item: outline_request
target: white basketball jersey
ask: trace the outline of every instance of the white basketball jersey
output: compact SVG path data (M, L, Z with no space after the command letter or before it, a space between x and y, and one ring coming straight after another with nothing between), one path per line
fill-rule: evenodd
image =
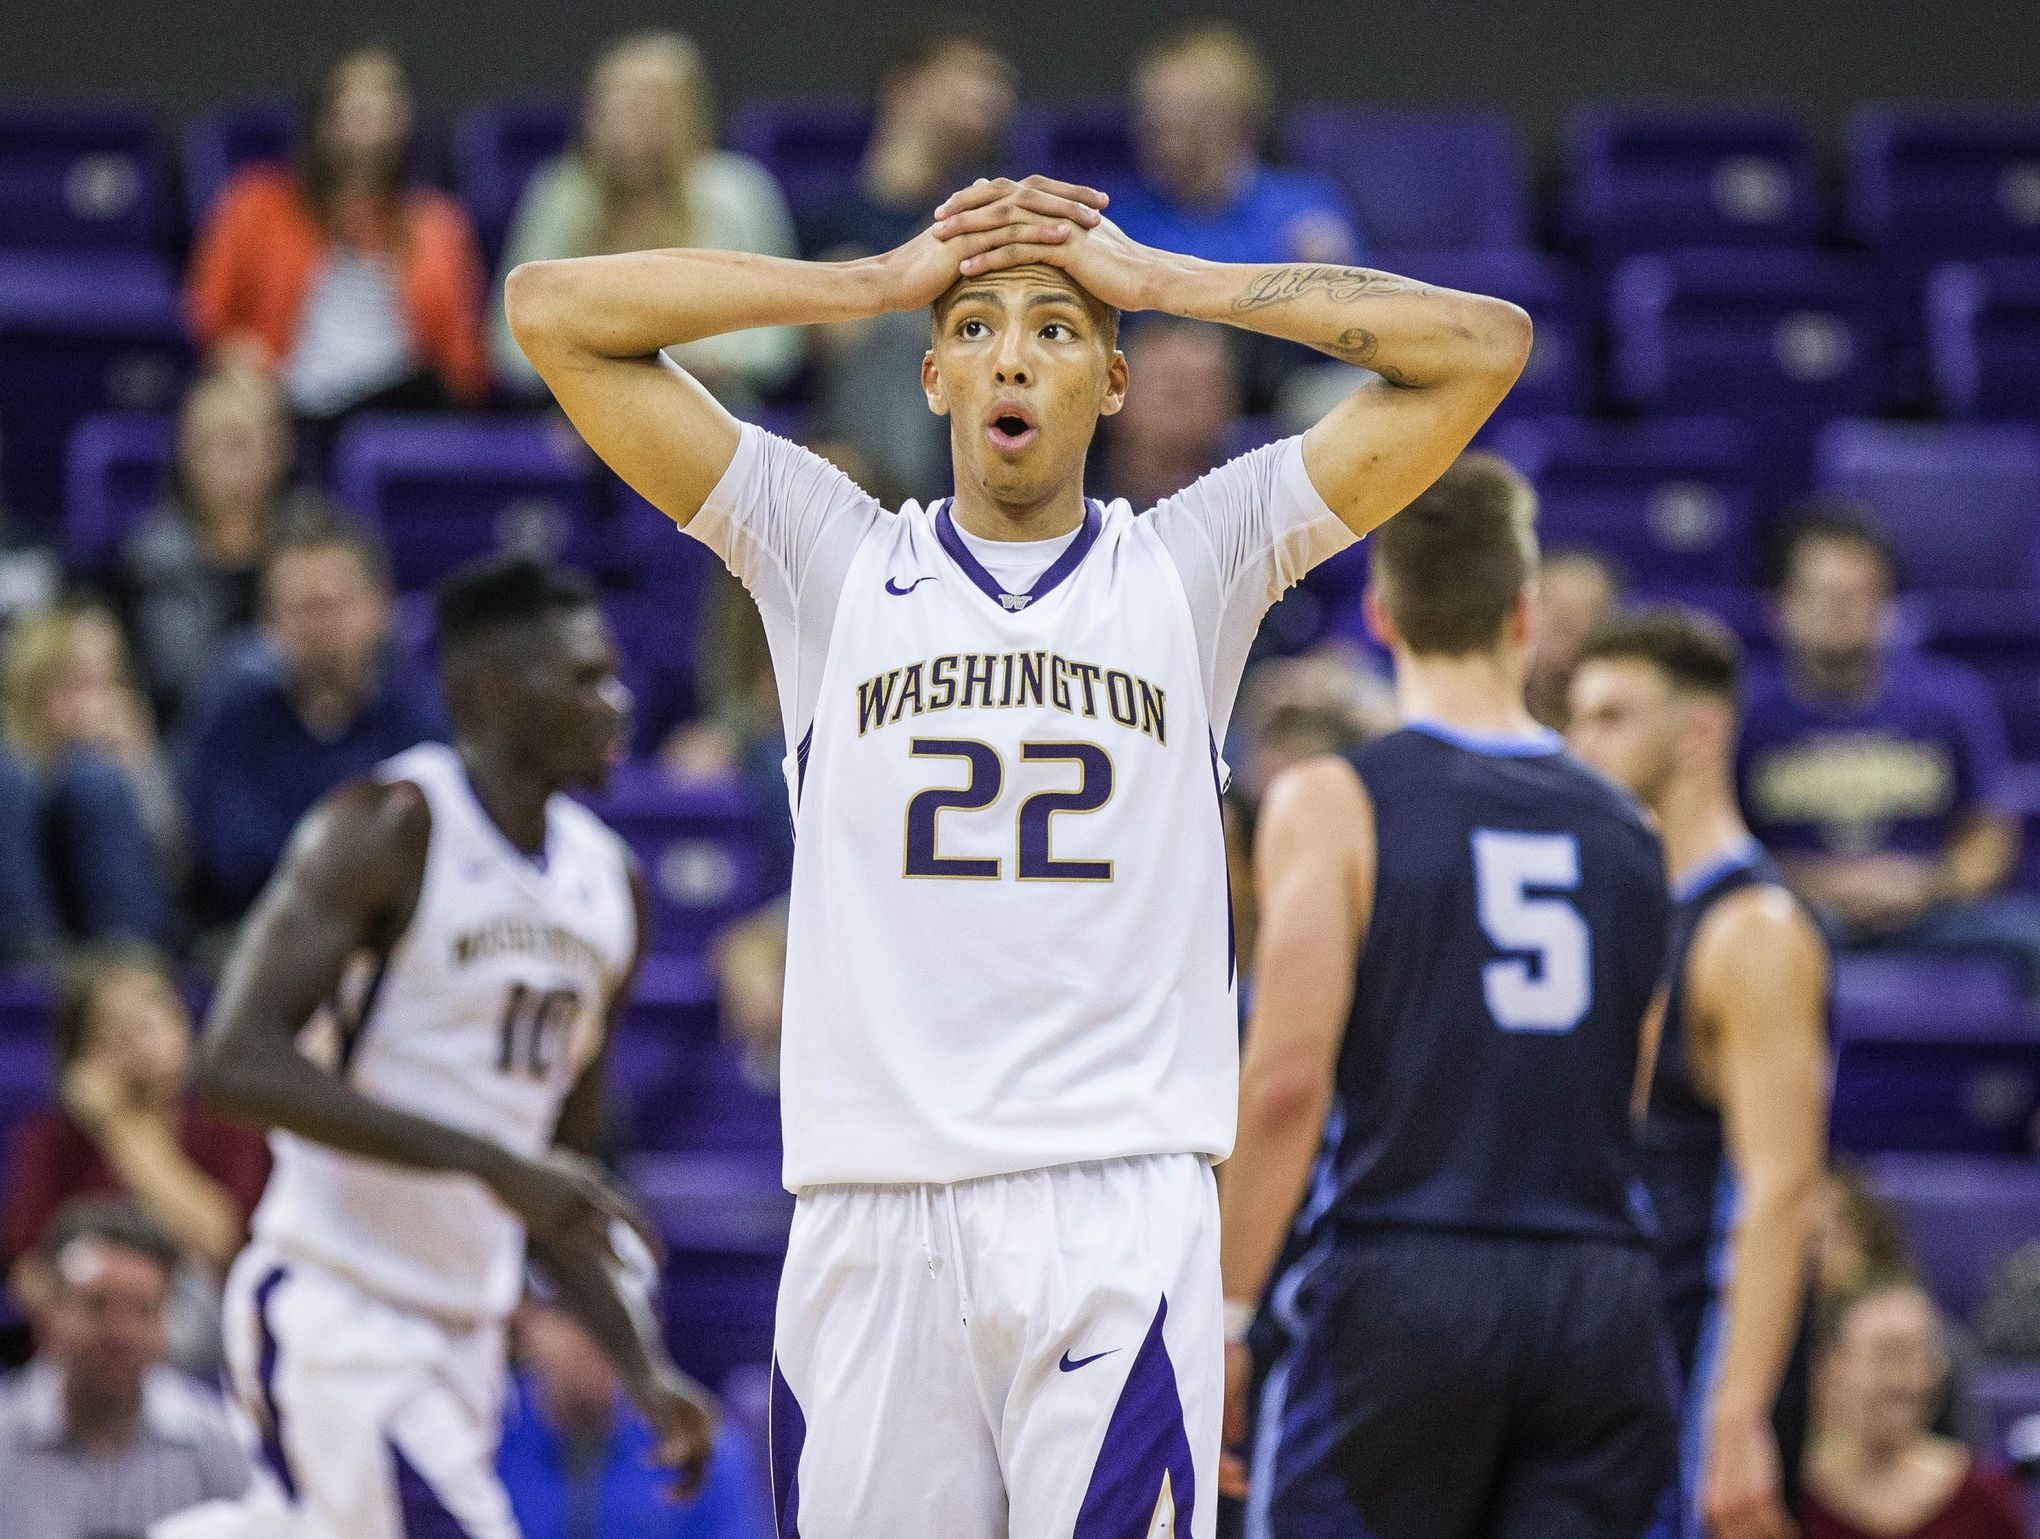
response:
M532 1155L549 1148L563 1101L600 1046L607 1005L634 952L636 920L626 853L620 839L584 807L557 795L548 806L545 858L535 862L513 847L478 803L456 752L436 743L411 749L378 767L381 779L411 781L426 796L432 825L415 916L387 955L354 958L335 1000L309 1023L300 1045L311 1057L371 1098ZM506 1315L522 1293L523 1227L475 1177L410 1170L362 1159L278 1130L270 1135L275 1168L252 1225L257 1238L341 1274L390 1302L460 1322Z
M1243 456L1147 514L1091 502L1076 538L1012 593L979 562L941 504L886 513L831 467L798 447L747 426L732 464L687 530L717 549L760 602L786 713L796 838L782 1035L781 1091L787 1185L947 1182L1076 1162L1157 1153L1227 1154L1236 1121L1237 1026L1217 743L1260 614L1305 568L1353 540L1308 481L1297 439Z

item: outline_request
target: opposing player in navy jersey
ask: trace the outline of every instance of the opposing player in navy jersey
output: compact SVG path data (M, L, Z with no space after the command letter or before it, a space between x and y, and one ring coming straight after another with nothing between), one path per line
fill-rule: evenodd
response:
M1667 1005L1644 1129L1645 1171L1659 1226L1658 1253L1683 1387L1680 1478L1656 1534L1666 1539L1772 1539L1789 1534L1804 1414L1804 1318L1810 1250L1826 1149L1828 955L1816 926L1747 831L1732 791L1739 649L1723 626L1692 610L1664 609L1619 620L1592 638L1570 688L1572 743L1581 756L1638 793L1660 821L1675 901Z
M1149 249L1117 230L1095 191L1033 178L976 183L936 210L931 228L888 255L838 265L689 249L530 265L510 275L508 313L520 342L582 434L639 491L722 557L757 599L775 660L795 828L781 1078L786 1184L799 1194L776 1320L771 1442L780 1531L809 1539L1211 1536L1223 1385L1214 1162L1232 1143L1238 1065L1217 754L1260 616L1304 572L1389 518L1447 467L1514 381L1529 346L1528 320L1511 305L1343 266L1227 266ZM749 326L837 321L931 306L922 381L931 410L949 419L955 495L890 511L800 446L737 422L658 349ZM1374 371L1307 433L1244 455L1147 511L1084 497L1084 456L1100 420L1137 388L1115 343L1120 311L1154 309L1300 341Z
M1261 920L1237 1149L1221 1180L1230 1401L1237 1438L1250 1366L1243 1338L1298 1209L1307 1252L1284 1273L1271 1302L1289 1340L1263 1391L1249 1485L1249 1533L1279 1539L1639 1539L1672 1469L1672 1391L1646 1217L1639 1211L1639 1073L1664 951L1668 906L1660 846L1634 799L1570 757L1523 705L1536 550L1530 488L1499 459L1471 452L1374 538L1369 623L1393 653L1403 728L1347 757L1306 761L1278 779L1265 800L1254 859Z

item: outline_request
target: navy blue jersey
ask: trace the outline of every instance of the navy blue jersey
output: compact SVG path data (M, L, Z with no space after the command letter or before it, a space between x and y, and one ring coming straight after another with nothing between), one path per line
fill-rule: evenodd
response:
M1752 886L1786 886L1777 866L1752 839L1682 879L1676 892L1667 965L1667 1007L1642 1137L1646 1180L1659 1228L1657 1248L1667 1310L1682 1373L1690 1375L1708 1305L1717 1289L1725 1241L1734 1218L1736 1187L1726 1154L1721 1117L1715 1097L1697 1084L1692 1065L1692 1027L1686 1007L1691 945L1707 915L1720 900Z
M1491 1233L1588 1237L1638 1243L1649 1237L1632 1109L1641 1024L1661 975L1670 910L1659 843L1634 800L1563 752L1555 735L1479 739L1420 724L1382 738L1351 758L1373 803L1378 861L1371 920L1357 964L1353 1005L1337 1068L1337 1099L1307 1222L1345 1228L1416 1226Z

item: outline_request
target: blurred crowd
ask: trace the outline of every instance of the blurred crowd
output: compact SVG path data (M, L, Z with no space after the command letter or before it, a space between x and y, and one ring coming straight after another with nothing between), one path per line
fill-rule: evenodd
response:
M56 553L0 523L0 961L55 970L58 1103L17 1129L6 1155L0 1258L35 1345L34 1361L0 1386L0 1531L37 1539L140 1531L157 1503L225 1494L247 1477L216 1410L179 1375L218 1371L218 1287L268 1170L261 1139L209 1116L187 1091L194 1021L184 986L215 963L313 801L385 757L447 731L444 713L381 543L323 489L334 437L359 412L544 409L546 395L502 317L502 274L522 261L684 245L831 259L881 252L911 237L954 187L999 169L1020 86L1016 64L987 33L948 23L914 29L873 73L871 137L850 179L797 209L762 164L718 147L715 95L700 49L676 31L635 32L604 49L586 76L578 135L524 187L492 272L468 210L413 176L418 104L401 58L382 45L352 49L311 82L294 161L243 168L218 192L196 233L186 274L186 318L205 365L178 408L173 474L99 587L73 585ZM1906 638L1897 557L1864 509L1831 501L1791 508L1780 525L1770 640L1749 690L1740 776L1750 821L1846 948L1991 955L2040 991L2040 901L2011 889L2020 850L2004 720L1983 683ZM2018 1533L2009 1489L1969 1463L1960 1381L1974 1345L1939 1319L1891 1220L1858 1181L1836 1177L1808 1534L1904 1533L1924 1494L1955 1492L1982 1515L1962 1536ZM1336 186L1263 157L1275 88L1266 60L1240 31L1206 23L1155 38L1126 77L1137 180L1112 192L1111 215L1135 240L1226 261L1365 261L1369 242ZM587 1338L557 1311L533 1304L517 1325L521 1377L503 1460L527 1535L764 1535L769 1528L741 1445L694 1508L660 1504L639 1459L648 1438ZM672 356L739 413L799 403L808 440L890 506L947 488L946 424L929 413L918 382L927 321L903 314L801 334L763 329L682 345ZM1266 434L1298 429L1357 372L1293 348L1178 320L1145 320L1124 335L1135 386L1094 449L1090 490L1149 506ZM1360 582L1351 562L1330 568L1271 615L1225 751L1241 952L1251 956L1254 922L1244 868L1258 797L1288 763L1357 746L1395 724L1394 694L1378 649L1329 617ZM701 604L692 684L639 729L646 756L676 780L743 786L766 846L789 858L777 706L761 632L740 588L717 571ZM1530 692L1539 718L1562 728L1570 669L1591 631L1622 608L1628 575L1595 549L1547 551ZM756 1084L772 1082L784 927L771 904L725 929L713 947L722 1026ZM2040 1287L2006 1317L2040 1321Z

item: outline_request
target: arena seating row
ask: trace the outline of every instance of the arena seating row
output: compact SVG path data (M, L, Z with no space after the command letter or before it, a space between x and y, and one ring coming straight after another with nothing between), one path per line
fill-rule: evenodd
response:
M1598 258L1669 246L1804 245L1843 232L1870 249L1913 257L2002 254L2027 249L2040 231L2040 113L1888 106L1861 110L1848 125L1843 148L1844 190L1837 209L1828 203L1813 131L1790 111L1732 105L1594 104L1574 111L1560 144L1565 173L1559 233L1567 245ZM192 121L175 158L157 121L140 108L83 103L13 104L0 114L0 229L8 246L163 249L185 219L193 223L237 167L290 151L295 109L283 100L231 105ZM1495 112L1387 109L1311 102L1288 110L1274 135L1284 155L1341 183L1378 249L1397 251L1507 249L1531 243L1528 159L1516 125ZM458 116L449 133L426 133L422 167L467 198L485 235L499 238L526 175L569 142L578 109L569 97L479 104ZM868 106L851 99L799 98L755 101L731 114L725 139L773 169L796 204L848 177L869 133ZM1130 176L1132 155L1126 105L1104 100L1022 107L1010 140L1012 165L1109 186ZM180 158L184 198L180 210L172 185Z

